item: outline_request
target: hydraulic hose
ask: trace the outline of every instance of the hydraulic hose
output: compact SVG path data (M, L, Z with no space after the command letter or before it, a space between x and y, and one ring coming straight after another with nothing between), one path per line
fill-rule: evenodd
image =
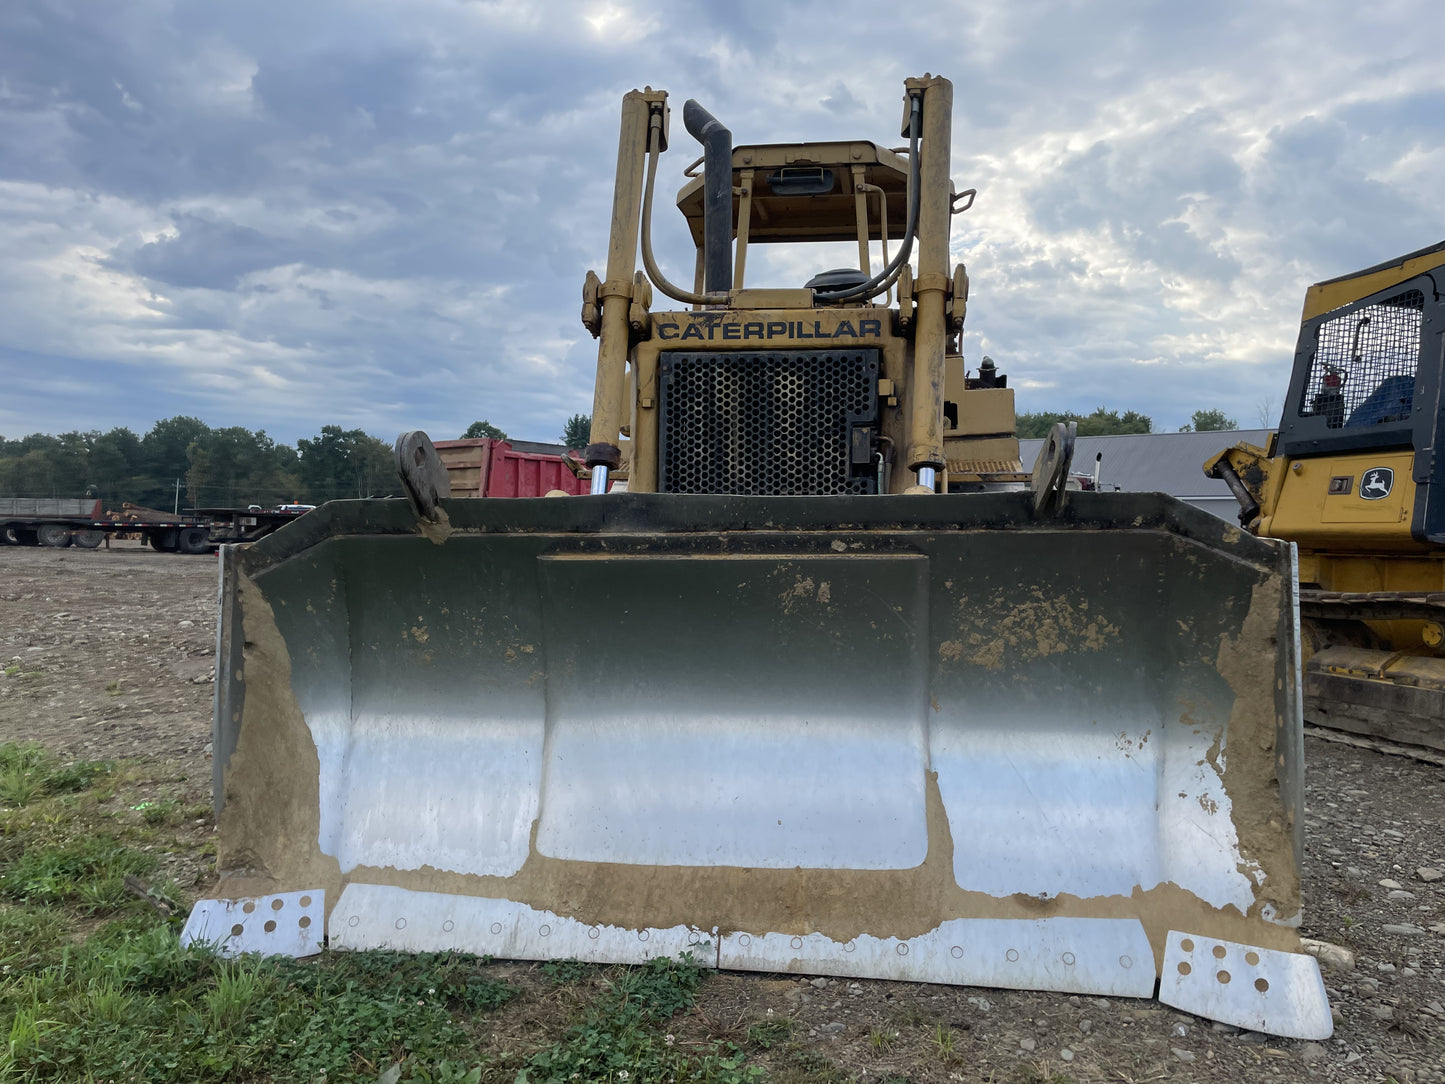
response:
M656 172L659 158L658 144L661 126L661 114L654 113L651 119L648 138L648 164L642 210L641 231L641 251L646 272L659 291L675 300L688 304L707 305L727 305L729 298L728 292L697 293L681 289L671 282L663 275L654 258L651 241L651 224Z
M910 159L908 201L908 215L903 239L899 252L876 276L859 285L833 291L815 291L815 298L820 301L833 302L872 297L891 288L910 257L916 233L921 197L921 175L918 143L921 124L921 95L917 92L910 94Z

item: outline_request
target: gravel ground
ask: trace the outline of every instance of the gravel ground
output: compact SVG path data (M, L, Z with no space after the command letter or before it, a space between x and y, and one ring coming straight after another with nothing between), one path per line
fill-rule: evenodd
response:
M1445 1084L1445 879L1427 880L1429 870L1445 871L1445 768L1308 738L1305 936L1343 946L1355 955L1352 970L1325 970L1336 1018L1335 1037L1319 1044L1273 1039L1196 1019L1151 1002L907 984L722 974L704 986L697 1014L678 1022L678 1042L745 1034L762 1023L791 1021L791 1035L755 1056L794 1079L882 1079L1038 1081L1396 1081L1400 1084ZM91 552L0 545L0 740L33 739L66 756L92 758L148 757L174 762L177 777L208 793L216 566L213 558L161 554L128 542Z

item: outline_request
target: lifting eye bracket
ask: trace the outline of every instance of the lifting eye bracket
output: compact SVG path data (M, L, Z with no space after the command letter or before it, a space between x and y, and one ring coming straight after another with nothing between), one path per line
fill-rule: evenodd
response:
M1063 511L1066 497L1066 487L1074 451L1077 422L1070 421L1066 425L1062 422L1055 423L1048 435L1036 461L1031 481L1035 514L1039 516L1057 516Z

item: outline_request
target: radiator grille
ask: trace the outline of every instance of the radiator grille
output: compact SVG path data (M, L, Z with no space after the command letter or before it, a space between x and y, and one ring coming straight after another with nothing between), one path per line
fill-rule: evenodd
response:
M1328 428L1355 428L1410 419L1419 353L1424 297L1420 290L1409 290L1375 304L1371 304L1322 323L1317 332L1317 348L1300 407L1300 416L1325 415Z
M660 358L659 488L661 492L755 495L862 494L876 492L876 474L871 458L859 464L850 457L850 436L856 427L876 426L879 359L877 350L834 351L707 353L664 352Z

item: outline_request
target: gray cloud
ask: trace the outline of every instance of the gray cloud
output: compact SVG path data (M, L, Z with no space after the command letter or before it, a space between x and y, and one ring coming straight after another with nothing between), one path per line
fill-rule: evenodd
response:
M188 0L124 5L14 0L0 10L0 371L25 385L0 407L0 432L130 424L185 411L293 439L334 421L387 433L420 425L443 437L486 415L520 437L553 438L567 414L590 407L594 345L575 319L582 274L604 260L620 95L644 82L703 100L744 142L855 137L895 142L903 76L940 70L956 79L955 178L981 189L976 209L956 221L953 246L975 277L966 350L992 353L1011 370L1023 409L1135 407L1174 427L1200 406L1220 406L1250 424L1262 397L1282 398L1301 294L1306 284L1438 240L1445 82L1420 30L1436 14L1423 0L1372 9L1368 17L1337 1L1304 17L1291 5L980 3L949 16L903 8L881 21L866 5L702 2L666 10L642 4L258 1L240 10ZM658 254L673 277L690 279L692 261L680 220L666 207L695 151L677 119L659 187ZM757 274L796 275L795 265L759 254Z

